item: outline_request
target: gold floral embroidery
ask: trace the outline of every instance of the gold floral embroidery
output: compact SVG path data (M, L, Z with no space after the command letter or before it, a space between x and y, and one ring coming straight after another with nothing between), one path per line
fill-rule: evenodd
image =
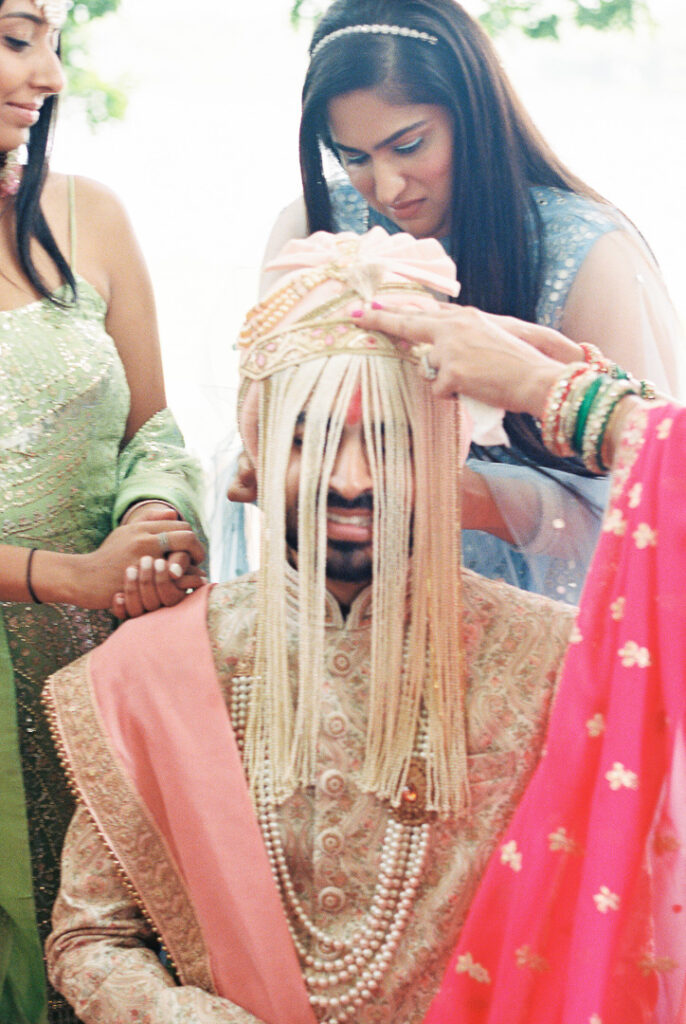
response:
M647 955L639 961L639 967L642 973L646 976L653 972L658 973L666 973L675 969L678 965L677 961L670 957L654 957Z
M569 640L570 644L577 644L583 642L583 636L581 632L577 623L575 623L572 629Z
M524 945L515 952L517 966L523 968L528 968L539 973L543 973L549 970L550 966L548 962L542 955L534 953L528 945Z
M681 844L675 835L667 833L656 834L654 841L654 846L655 852L659 855L663 855L671 852L675 852L681 848Z
M616 791L622 788L634 789L638 789L638 777L636 773L627 768L620 762L614 762L611 770L605 773L605 777L609 782L611 790Z
M567 832L566 827L559 827L556 831L549 834L548 838L551 851L556 852L561 851L574 854L580 854L582 851L579 845Z
M646 523L640 523L632 535L637 548L643 550L650 546L656 546L657 542L657 530L653 529Z
M605 720L603 715L599 712L586 722L586 729L591 737L596 738L602 734L605 730Z
M645 443L645 434L648 415L645 407L639 406L627 417L621 441L615 456L611 481L611 505L615 504L621 497L629 479L636 461Z
M673 419L668 417L658 423L656 430L656 435L659 440L665 440L669 437L673 423Z
M602 1024L602 1021L599 1015L594 1013L594 1015L593 1013L589 1019L589 1020L588 1024Z
M623 667L633 667L646 668L652 665L650 654L647 648L639 646L635 641L627 641L623 647L618 650L618 654L622 661Z
M606 517L605 521L602 528L603 532L611 532L618 536L622 536L626 533L627 522L624 518L621 510L615 507Z
M520 872L522 865L522 854L517 849L517 845L515 840L511 840L502 846L501 851L501 862L511 867L514 872Z
M465 973L480 983L489 984L491 983L490 975L487 969L475 961L470 953L466 953L459 956L455 969L456 973L460 974Z
M629 492L628 504L630 508L634 509L638 507L641 502L643 487L642 483L638 482L633 486Z
M610 604L611 617L615 621L621 621L623 618L625 613L626 599L623 595Z
M599 912L605 914L610 910L618 910L620 902L620 898L618 894L612 892L608 887L604 885L600 887L600 891L593 896L593 899Z
M90 655L86 655L53 677L44 691L44 700L56 746L66 769L66 751L81 750L77 763L68 770L68 781L94 821L103 843L116 863L133 899L158 933L162 933L161 922L165 922L164 945L183 983L214 992L209 956L195 912L188 898L186 887L161 836L150 827L147 809L134 794L127 776L102 731L99 715L88 679L90 671ZM126 820L121 817L121 807L127 807ZM146 893L145 903L139 893Z

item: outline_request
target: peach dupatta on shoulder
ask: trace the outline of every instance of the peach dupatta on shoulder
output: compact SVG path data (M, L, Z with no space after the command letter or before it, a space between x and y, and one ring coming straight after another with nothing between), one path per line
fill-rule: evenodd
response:
M128 623L99 648L51 679L46 698L56 737L74 785L164 943L183 983L198 985L243 1007L268 1024L301 1024L314 1019L250 798L227 711L217 680L206 625L207 593L202 591L180 605Z
M550 723L546 751L511 824L492 857L439 992L424 1024L682 1024L686 1014L686 747L684 742L686 669L686 409L662 406L635 414L625 433L613 476L613 491L599 546L589 574Z

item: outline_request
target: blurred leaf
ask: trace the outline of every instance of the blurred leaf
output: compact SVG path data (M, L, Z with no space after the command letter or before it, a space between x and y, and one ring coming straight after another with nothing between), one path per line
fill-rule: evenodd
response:
M508 29L515 29L534 39L559 39L559 33L563 24L574 24L599 30L634 30L641 21L649 18L647 0L568 0L556 0L555 5L560 13L550 13L551 2L544 0L482 0L479 20L489 34L494 37ZM291 0L291 20L296 26L307 20L316 20L327 7L324 3L310 3L306 0Z

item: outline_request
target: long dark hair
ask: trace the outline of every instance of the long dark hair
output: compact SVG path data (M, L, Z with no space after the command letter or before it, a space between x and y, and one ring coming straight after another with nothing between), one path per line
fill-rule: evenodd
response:
M31 253L31 242L35 239L51 258L62 279L72 290L72 300L76 301L77 293L76 282L69 263L60 250L40 206L41 195L48 171L48 161L57 109L57 96L49 96L44 100L37 122L31 127L27 149L27 161L24 167L20 187L14 199L16 226L15 238L20 265L27 278L40 295L61 306L67 304L52 292L36 268Z
M309 230L333 230L330 199L322 159L322 145L336 155L328 129L327 105L332 98L359 89L380 89L392 102L435 104L449 111L454 125L452 205L449 253L455 261L462 287L458 302L534 321L541 284L542 223L530 189L533 185L558 187L597 200L601 198L564 166L543 139L511 87L487 34L454 0L335 0L322 17L313 35L310 54L324 37L346 26L387 24L410 28L436 37L436 44L398 34L346 33L326 43L312 58L303 88L300 136L300 161ZM531 417L507 414L505 428L526 462L585 473L574 460L561 460L546 451Z

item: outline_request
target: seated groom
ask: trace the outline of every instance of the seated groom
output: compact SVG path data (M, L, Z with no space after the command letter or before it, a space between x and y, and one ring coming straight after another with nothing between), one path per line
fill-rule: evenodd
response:
M178 607L128 623L103 646L53 677L45 694L53 731L80 802L64 848L62 886L46 951L51 978L86 1024L225 1024L335 1022L358 1024L419 1024L438 992L490 853L514 879L522 866L515 842L496 847L541 755L551 701L572 625L571 610L460 570L459 467L469 439L458 401L436 398L418 370L418 351L361 329L350 314L374 294L385 304L433 308L430 291L454 292L454 269L436 242L375 231L361 239L320 234L288 248L281 264L290 271L277 290L250 313L243 331L239 420L245 446L256 463L263 525L259 572L201 592ZM490 978L468 955L457 967L479 991ZM519 965L535 977L541 965L532 960Z

